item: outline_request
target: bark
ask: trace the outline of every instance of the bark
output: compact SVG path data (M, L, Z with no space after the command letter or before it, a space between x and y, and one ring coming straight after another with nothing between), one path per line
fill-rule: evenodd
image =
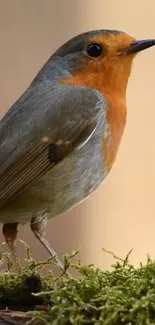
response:
M28 320L30 320L30 316L29 318L25 312L5 310L6 311L1 310L0 313L0 325L25 325Z

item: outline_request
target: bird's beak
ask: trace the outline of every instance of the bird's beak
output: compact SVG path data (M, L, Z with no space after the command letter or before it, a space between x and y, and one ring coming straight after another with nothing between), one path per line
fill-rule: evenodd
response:
M137 40L130 44L129 47L126 48L121 51L125 53L123 54L135 54L146 49L155 45L155 39L147 39L145 40Z

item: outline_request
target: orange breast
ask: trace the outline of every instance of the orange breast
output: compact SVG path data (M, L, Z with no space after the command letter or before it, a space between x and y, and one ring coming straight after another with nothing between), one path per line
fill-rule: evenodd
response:
M106 69L102 68L99 66L92 67L87 64L84 69L80 71L76 71L71 77L67 77L62 80L62 82L72 85L83 85L97 89L101 92L106 100L107 104L107 118L108 126L111 136L107 137L106 131L102 135L102 145L104 165L108 172L111 168L115 160L118 149L121 139L126 121L126 101L125 97L126 93L126 86L127 82L124 76L119 79L119 75L117 79L112 74L109 68L107 73Z
M104 94L105 99L106 97L108 107L107 110L107 117L109 132L110 134L107 138L107 132L102 134L102 145L104 161L106 168L107 172L109 172L115 160L119 146L123 133L126 121L126 105L125 98L121 98L120 96L110 96L105 93Z

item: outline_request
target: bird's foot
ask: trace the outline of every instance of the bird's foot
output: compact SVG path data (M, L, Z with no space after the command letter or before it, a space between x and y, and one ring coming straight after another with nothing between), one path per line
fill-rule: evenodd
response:
M3 229L2 229L5 240L11 252L12 257L13 267L14 265L16 270L19 274L21 267L20 269L20 264L18 259L17 256L15 244L15 241L17 237L17 232L18 223L8 223L3 225Z
M35 236L45 248L48 252L55 260L56 262L64 273L65 275L66 273L67 277L71 278L71 276L67 269L65 270L63 262L60 260L56 253L51 246L45 237L45 231L47 223L47 219L46 215L39 215L32 217L30 227L31 225L31 230L32 230Z

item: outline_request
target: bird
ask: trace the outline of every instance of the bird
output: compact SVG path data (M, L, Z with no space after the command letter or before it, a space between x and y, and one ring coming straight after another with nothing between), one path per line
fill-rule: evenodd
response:
M51 256L55 256L56 261L63 270L64 265L46 238L46 228L48 219L64 213L85 199L97 189L109 173L115 161L124 131L127 113L126 92L134 58L139 52L155 45L155 39L137 40L129 34L119 30L99 29L85 32L75 36L55 51L39 71L25 91L0 120L0 223L3 224L2 232L11 251L15 263L17 261L16 242L19 224L30 223L30 227L35 236L45 248Z

